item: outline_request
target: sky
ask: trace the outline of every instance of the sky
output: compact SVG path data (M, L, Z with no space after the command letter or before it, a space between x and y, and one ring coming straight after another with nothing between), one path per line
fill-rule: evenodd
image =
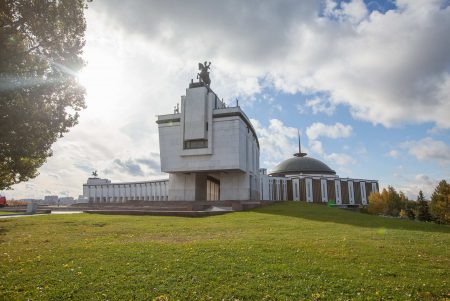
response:
M189 1L95 0L86 11L87 28L84 55L86 66L79 75L80 82L86 87L86 109L81 112L79 124L52 146L53 154L39 170L38 178L13 186L13 190L1 192L9 198L40 198L52 194L77 197L82 193L82 185L94 170L114 182L150 180L169 177L160 171L158 133L156 115L172 113L192 78L196 78L198 62L211 61L211 87L226 103L234 105L237 99L256 129L261 147L261 167L271 169L298 150L297 129L301 134L303 151L329 165L339 176L378 180L381 187L393 186L415 199L420 188L428 198L439 180L450 178L450 0L296 1L291 0L269 1L221 1L199 0Z

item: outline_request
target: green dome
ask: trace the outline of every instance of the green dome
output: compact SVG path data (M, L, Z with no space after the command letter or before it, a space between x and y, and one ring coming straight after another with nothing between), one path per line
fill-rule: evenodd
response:
M274 168L270 174L272 176L281 176L301 174L313 174L330 175L334 175L337 173L324 163L314 158L306 157L302 154L304 156L297 156L297 153L296 156L283 161Z

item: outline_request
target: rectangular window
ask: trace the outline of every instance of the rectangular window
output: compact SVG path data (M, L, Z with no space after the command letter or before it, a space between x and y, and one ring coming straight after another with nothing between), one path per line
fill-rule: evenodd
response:
M208 140L204 139L199 139L197 140L192 140L184 141L184 149L194 149L207 148L208 146Z

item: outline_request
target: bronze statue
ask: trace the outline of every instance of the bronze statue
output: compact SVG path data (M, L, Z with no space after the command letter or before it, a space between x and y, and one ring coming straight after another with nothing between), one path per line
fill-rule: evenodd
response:
M205 64L199 63L199 70L201 70L200 73L197 74L197 78L203 83L207 86L209 86L211 82L210 79L208 70L210 69L211 62L208 63L206 60L204 63Z
M92 176L95 177L99 176L98 175L97 171L93 171L95 172L92 172Z

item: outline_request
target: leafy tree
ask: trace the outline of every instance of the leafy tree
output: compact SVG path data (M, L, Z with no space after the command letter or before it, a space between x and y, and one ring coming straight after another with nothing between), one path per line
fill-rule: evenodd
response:
M392 186L388 186L388 197L386 202L387 208L386 206L385 214L394 216L398 216L400 212L400 210L404 207L403 202L401 196L397 192Z
M383 214L384 212L385 206L386 208L387 190L383 189L381 193L379 192L375 192L370 194L368 198L368 203L367 212L371 214Z
M431 220L431 216L429 212L429 208L428 203L425 199L422 191L420 189L419 194L417 199L416 214L416 218L420 221L429 221Z
M400 197L402 200L405 209L401 209L404 211L403 216L403 217L407 217L408 219L413 220L415 219L415 214L416 202L408 199L406 195L402 192L400 190Z
M406 200L407 200L405 196L398 193L392 186L388 186L388 189L383 189L382 193L373 193L369 195L369 199L368 212L372 214L382 214L386 215L399 216L401 210L404 208Z
M435 189L431 197L430 211L436 222L450 224L450 183L448 183L444 180L441 180Z
M84 44L85 24L84 11L86 4L85 0L1 0L0 5L0 190L9 188L14 184L33 178L38 175L37 169L45 162L47 157L52 155L51 145L77 123L79 111L85 108L84 97L85 92L78 82L75 74L85 64L81 57Z

